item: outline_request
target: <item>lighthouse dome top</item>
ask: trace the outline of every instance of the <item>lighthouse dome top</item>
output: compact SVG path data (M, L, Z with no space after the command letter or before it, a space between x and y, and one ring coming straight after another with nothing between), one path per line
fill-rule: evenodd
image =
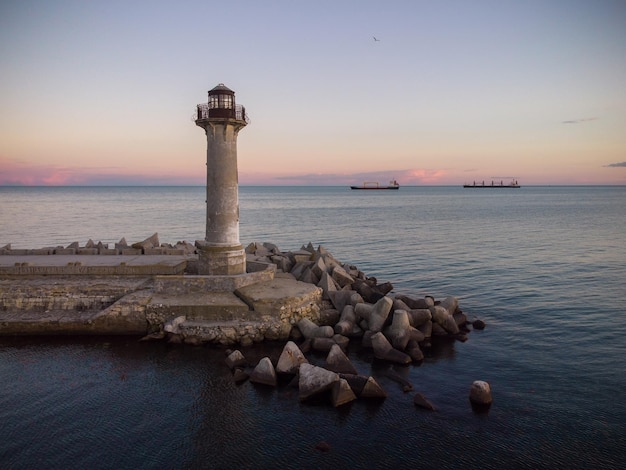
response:
M225 86L223 83L219 83L218 85L209 91L209 94L220 93L225 93L223 92L234 94L234 91Z

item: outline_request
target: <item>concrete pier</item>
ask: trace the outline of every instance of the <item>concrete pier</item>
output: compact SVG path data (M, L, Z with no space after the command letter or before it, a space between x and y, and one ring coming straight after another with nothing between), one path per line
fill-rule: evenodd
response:
M307 283L275 277L275 265L252 262L249 267L255 271L236 275L200 275L187 271L192 266L197 266L198 255L56 255L0 255L0 335L164 335L166 325L176 324L169 333L183 342L229 345L238 343L249 344L267 339L287 339L294 322L303 317L318 319L321 305L321 289Z

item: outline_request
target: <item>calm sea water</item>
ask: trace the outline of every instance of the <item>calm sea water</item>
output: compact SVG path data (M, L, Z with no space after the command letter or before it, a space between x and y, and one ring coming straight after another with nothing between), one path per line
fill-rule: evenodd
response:
M324 187L241 187L240 192L241 242L272 241L286 251L310 242L323 245L341 260L355 264L369 275L394 283L395 292L457 296L465 313L485 319L488 328L470 333L467 343L444 342L433 347L422 364L392 368L439 407L434 414L415 409L410 394L385 375L391 366L371 362L371 353L352 344L349 355L361 373L375 376L390 395L383 403L356 402L343 408L298 403L297 391L284 384L276 389L233 384L220 349L137 342L135 338L0 338L0 464L5 468L501 468L624 468L626 446L626 187L524 187L518 190L465 190L455 187L403 187L400 191L367 193ZM125 237L130 244L158 232L162 243L204 238L204 188L0 188L0 246L10 242L14 248L32 248L98 240L111 243ZM490 382L495 401L488 415L473 414L467 398L470 383L478 379ZM277 360L282 345L265 344L243 351L253 361L267 355ZM331 445L328 453L314 449L321 440ZM325 357L312 355L312 362L323 363Z

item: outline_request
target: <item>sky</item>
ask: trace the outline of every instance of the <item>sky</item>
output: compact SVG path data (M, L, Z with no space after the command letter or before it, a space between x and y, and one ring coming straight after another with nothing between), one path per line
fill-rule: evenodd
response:
M0 11L0 185L204 185L206 180L206 136L193 121L196 105L207 101L207 91L221 82L236 92L236 102L245 106L252 122L238 136L239 183L243 185L342 185L396 179L402 185L454 185L475 181L515 178L523 185L626 184L626 0L393 0L239 1L1 0Z

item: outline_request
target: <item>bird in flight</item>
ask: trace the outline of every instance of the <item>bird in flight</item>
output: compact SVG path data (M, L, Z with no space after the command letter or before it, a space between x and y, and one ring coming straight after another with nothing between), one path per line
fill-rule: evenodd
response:
M374 35L373 38L375 42L380 42L379 38L378 40Z

